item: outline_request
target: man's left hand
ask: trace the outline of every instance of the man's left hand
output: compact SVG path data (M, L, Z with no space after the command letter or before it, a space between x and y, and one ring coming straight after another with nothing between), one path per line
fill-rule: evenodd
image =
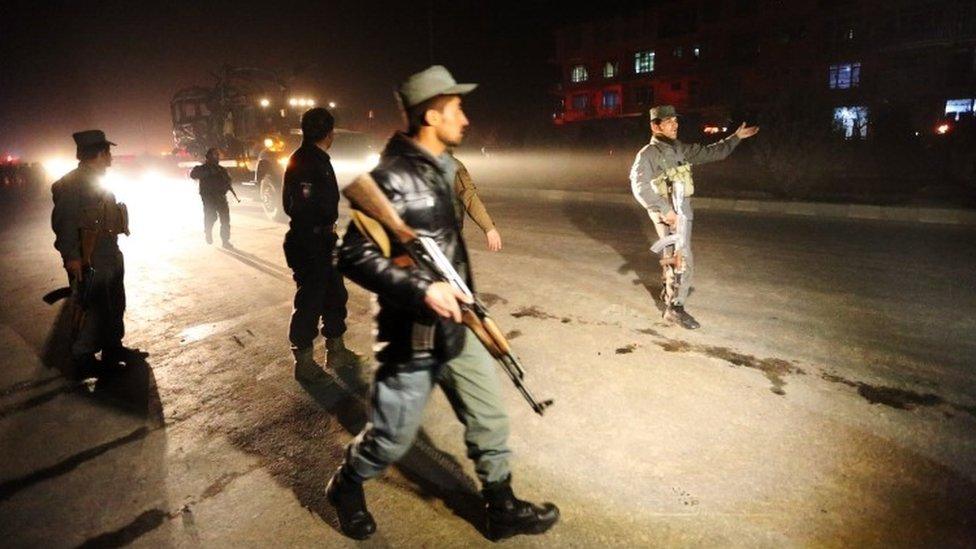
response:
M743 122L740 127L736 130L735 135L741 139L745 139L754 136L759 130L758 126L747 127L745 122Z
M493 228L486 232L487 246L490 251L495 252L500 251L502 247L501 237L497 229Z

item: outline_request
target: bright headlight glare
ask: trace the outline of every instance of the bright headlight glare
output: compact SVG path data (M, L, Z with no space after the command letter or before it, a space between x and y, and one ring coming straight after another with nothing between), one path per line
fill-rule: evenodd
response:
M68 158L64 157L52 157L42 161L42 165L49 178L53 180L59 179L69 172L75 167L76 163Z

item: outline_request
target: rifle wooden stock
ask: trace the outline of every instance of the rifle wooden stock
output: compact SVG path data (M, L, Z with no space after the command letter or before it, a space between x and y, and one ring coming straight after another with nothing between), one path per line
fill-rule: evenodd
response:
M472 309L465 307L462 311L462 322L471 330L492 356L494 358L498 359L507 354L498 346L496 341L492 336L481 319Z
M485 315L481 320L485 330L491 337L497 347L502 354L511 354L511 348L507 340L493 319Z
M388 229L404 244L416 238L416 233L401 218L385 195L381 191L373 178L368 174L363 174L357 178L341 192L359 210Z
M659 264L663 266L669 266L673 267L678 270L680 270L683 263L682 253L678 252L671 256L664 257L659 260Z

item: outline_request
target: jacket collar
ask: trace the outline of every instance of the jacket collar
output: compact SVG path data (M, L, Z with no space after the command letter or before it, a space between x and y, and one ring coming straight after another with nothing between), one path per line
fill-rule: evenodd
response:
M669 138L662 136L657 135L653 135L650 140L650 144L656 146L661 145L665 145L670 147L674 147L678 140L673 140Z
M306 149L313 155L321 159L328 161L330 161L331 158L329 154L313 143L309 142L303 141L300 148Z
M451 158L447 151L439 157L435 157L429 152L418 145L408 136L401 132L397 132L390 138L383 151L381 156L402 156L407 157L415 161L425 162L436 168L441 172L445 172L445 162Z

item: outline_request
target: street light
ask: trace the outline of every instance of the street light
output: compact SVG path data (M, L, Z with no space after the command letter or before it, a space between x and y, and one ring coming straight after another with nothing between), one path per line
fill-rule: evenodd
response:
M936 133L943 135L947 134L950 131L951 127L948 123L944 123L939 125L936 129Z
M269 99L266 98L262 98L259 102L260 106L263 107L267 107L271 104L270 103Z
M334 109L337 107L337 103L333 101L330 101L328 104L329 108Z

